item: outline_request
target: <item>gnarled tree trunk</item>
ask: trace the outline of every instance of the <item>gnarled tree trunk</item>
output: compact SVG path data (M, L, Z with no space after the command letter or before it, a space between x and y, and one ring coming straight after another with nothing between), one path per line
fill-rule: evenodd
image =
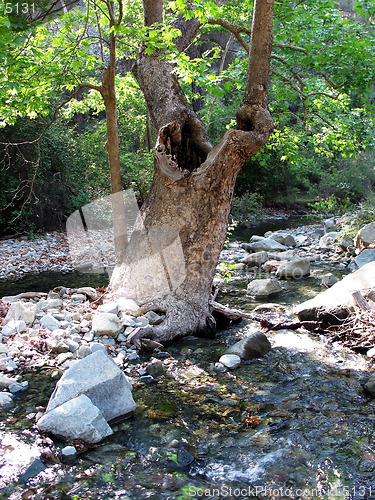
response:
M166 319L160 326L145 329L137 334L162 342L168 342L177 337L204 332L215 327L210 304L212 283L221 249L225 241L228 221L236 178L246 161L266 143L273 129L272 119L267 109L267 97L272 36L273 0L255 0L246 94L237 115L238 129L227 131L219 143L212 148L203 125L188 104L169 63L156 56L148 56L141 50L134 68L134 73L144 94L153 124L159 133L155 151L155 171L151 193L142 214L143 229L134 232L126 249L123 263L115 268L110 285L117 293L134 297L139 303L152 302L152 307L165 311ZM161 22L160 0L144 0L146 22ZM160 272L164 275L161 280L154 276ZM137 266L141 257L143 265Z

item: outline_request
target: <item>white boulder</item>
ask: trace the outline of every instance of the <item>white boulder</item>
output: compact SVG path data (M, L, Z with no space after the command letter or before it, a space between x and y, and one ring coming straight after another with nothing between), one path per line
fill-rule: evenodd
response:
M46 411L49 412L80 394L84 394L89 397L94 405L97 406L107 421L126 414L134 410L136 406L131 393L131 384L124 374L109 356L104 351L100 350L85 357L77 362L70 368L66 371L58 382L48 404Z
M225 354L220 357L219 362L220 363L229 369L234 369L241 365L241 359L238 355L234 354Z
M11 304L7 314L2 324L8 324L11 320L20 321L24 321L27 326L31 326L34 321L37 308L37 305L31 302L26 302L18 301Z
M310 261L307 259L297 259L289 261L283 264L277 269L276 274L277 278L288 278L299 279L310 274Z
M68 440L79 439L89 443L96 443L114 433L97 406L93 404L90 398L83 394L72 399L45 413L38 421L37 426L41 432L47 432L64 438Z
M352 293L356 291L360 291L364 295L374 288L375 278L375 262L370 262L355 272L348 275L328 289L315 297L297 306L294 311L298 316L301 321L313 321L320 320L330 322L338 318L345 318L348 314L348 310L352 309L354 305Z
M374 243L375 243L375 222L372 222L362 227L358 232L354 240L355 245L357 248L361 248L366 247Z
M120 320L116 314L105 312L96 314L93 318L92 323L92 329L95 334L99 336L106 335L110 336L115 337L119 334L121 329L122 329L122 325Z
M56 330L60 328L60 324L58 320L51 314L46 314L40 321L41 326L46 329L52 331Z
M266 262L269 258L268 253L265 251L261 251L259 252L251 253L239 261L249 266L257 266L259 267Z
M340 232L332 231L325 234L320 238L319 243L319 247L322 249L326 249L332 247L341 236Z
M5 336L11 335L15 333L25 332L27 327L26 324L23 320L17 320L11 319L2 328L2 334Z
M255 296L268 296L272 294L278 293L282 291L282 288L278 280L271 278L267 278L265 279L257 279L250 282L247 287L247 294Z
M295 239L292 234L282 232L280 233L276 232L278 233L272 233L268 238L273 239L279 243L285 246L290 247L294 247L298 244L297 243Z
M247 245L247 246L246 250L252 252L259 252L263 251L268 252L275 252L287 250L286 246L279 243L273 239L269 238L264 238Z

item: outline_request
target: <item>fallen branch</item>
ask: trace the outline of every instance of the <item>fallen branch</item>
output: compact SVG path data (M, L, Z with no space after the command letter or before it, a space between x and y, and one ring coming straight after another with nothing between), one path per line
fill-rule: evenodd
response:
M233 321L237 321L241 319L249 319L253 321L259 322L262 328L267 328L267 331L274 330L279 330L284 329L295 330L300 328L304 328L311 331L313 330L320 329L321 327L319 322L312 321L308 321L289 323L283 322L277 323L273 323L262 317L256 316L252 314L236 309L232 309L217 302L213 300L210 303L213 309L213 313L218 313L225 316L228 320Z

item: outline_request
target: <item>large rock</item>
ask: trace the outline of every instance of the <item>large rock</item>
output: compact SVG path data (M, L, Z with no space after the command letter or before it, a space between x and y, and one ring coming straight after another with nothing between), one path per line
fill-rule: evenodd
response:
M333 231L325 234L320 238L319 243L319 247L323 249L331 248L331 247L335 245L336 242L341 236L340 232Z
M250 282L247 287L247 294L255 296L268 296L282 291L282 288L278 280L271 278L267 278L265 279L257 279Z
M40 311L46 311L50 309L61 309L63 305L63 301L62 299L54 298L56 299L52 299L40 300L37 305L37 310Z
M244 360L249 360L265 356L271 349L271 345L267 338L265 334L261 332L255 332L254 334L239 341L227 349L224 354L234 354L238 356Z
M268 238L273 239L279 243L285 246L290 247L294 247L298 244L297 243L292 234L286 233L280 232L282 233L272 233Z
M354 304L352 297L352 292L359 291L364 295L374 288L375 280L375 261L367 264L355 272L346 276L340 281L325 291L319 294L314 298L302 303L293 310L298 316L301 321L322 321L328 324L337 323L337 318L341 319L347 317Z
M7 392L0 392L0 410L4 410L8 409L12 407L14 403L13 402L13 396L11 393Z
M375 249L364 249L361 253L352 260L349 266L350 270L356 270L371 262L375 261Z
M287 250L287 251L272 253L272 259L281 260L279 261L287 260L289 260L287 261L297 259L299 258L293 250Z
M375 222L372 222L362 227L358 232L354 240L355 245L358 249L359 248L367 247L372 244L375 243Z
M2 335L7 336L12 334L26 331L27 327L26 323L22 320L18 320L10 319L2 328Z
M48 404L46 411L48 412L81 394L84 394L89 397L94 405L97 406L107 421L126 414L134 410L136 406L131 393L131 384L120 369L108 355L104 351L99 350L79 361L66 371L58 382Z
M31 302L26 302L18 301L11 304L7 314L2 324L8 324L12 319L16 321L24 321L27 326L31 326L34 321L37 308L37 305Z
M338 229L334 218L331 218L324 220L323 224L324 228L324 233L326 234L330 232L336 232Z
M49 411L39 419L37 426L41 432L47 432L59 437L62 437L68 440L80 439L88 443L96 443L114 433L97 406L93 404L90 398L83 394L75 398L62 404L56 408Z
M275 252L287 250L287 247L270 238L264 238L253 242L249 244L246 250L252 252L259 252L263 251L270 252Z
M310 261L307 259L296 259L285 263L280 266L276 272L276 276L280 278L288 278L299 279L310 274Z
M251 253L239 261L242 263L244 263L249 266L257 266L259 267L269 259L268 253L266 251L263 251L259 252Z
M93 317L92 324L92 329L95 335L101 336L106 335L110 336L115 337L119 334L122 328L121 322L116 314L103 312L97 314Z

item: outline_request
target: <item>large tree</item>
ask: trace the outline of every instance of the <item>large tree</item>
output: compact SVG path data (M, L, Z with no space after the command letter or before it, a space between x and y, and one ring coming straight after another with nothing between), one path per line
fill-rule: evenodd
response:
M142 211L142 216L129 244L118 238L125 249L112 277L111 286L116 293L135 297L140 304L152 301L149 306L166 312L166 319L162 326L137 332L163 341L213 328L211 286L215 268L226 233L226 226L236 177L247 160L265 145L274 127L266 105L272 37L272 2L261 0L255 1L251 27L248 6L235 0L195 2L191 0L176 0L163 7L162 0L144 0L144 27L139 22L140 0L131 5L120 0L87 0L85 10L67 12L49 22L31 26L31 31L20 28L18 19L12 19L0 8L0 89L0 124L14 124L18 116L39 117L48 114L52 101L58 105L52 118L74 95L89 100L94 93L104 99L108 122L108 151L116 192L120 187L115 92L122 88L114 72L134 61L134 74L143 92L157 136L154 183L147 204ZM364 109L350 109L358 99L352 89L362 97L370 91L375 63L371 25L367 30L340 13L331 0L309 0L297 3L283 0L276 3L275 31L272 72L273 114L279 129L270 142L282 152L282 162L299 158L298 145L309 141L319 150L329 140L335 149L347 150L342 131L350 138L354 155L358 151L366 126L362 119ZM234 97L243 92L243 103L238 105L236 129L228 130L215 147L211 146L205 128L183 92L189 82L195 84L195 93L205 88L216 99L232 88ZM208 73L209 61L189 59L196 34L209 29L229 30L237 41L236 56L228 68L224 63L227 45L223 44L222 63L219 70ZM300 120L301 138L294 137L293 122ZM209 123L212 107L200 113ZM306 166L299 160L295 166L304 172ZM179 13L169 11L172 5ZM247 78L244 73L245 64L248 68Z
M144 336L162 342L168 342L177 337L205 332L216 327L212 312L212 283L219 256L224 243L235 183L238 174L248 159L265 145L273 129L273 122L267 106L272 36L273 0L256 0L254 4L246 88L242 103L237 112L237 128L228 130L214 148L210 143L205 127L189 105L174 72L174 66L157 51L147 50L147 42L141 47L133 71L145 98L153 124L158 133L155 151L155 172L150 196L142 212L143 229L134 232L125 252L124 261L115 268L110 285L116 293L137 298L141 302L152 300L148 307L166 312L166 319L160 326L141 329L132 339L133 343ZM145 26L163 23L163 0L143 0ZM196 29L196 22L179 20L181 49L190 43ZM151 274L166 270L167 287L152 287L140 281L156 279ZM153 263L157 258L161 260L161 267L138 272L139 259ZM174 280L170 275L171 268L181 279ZM184 268L184 272L173 270L175 266ZM181 245L172 245L177 239Z

